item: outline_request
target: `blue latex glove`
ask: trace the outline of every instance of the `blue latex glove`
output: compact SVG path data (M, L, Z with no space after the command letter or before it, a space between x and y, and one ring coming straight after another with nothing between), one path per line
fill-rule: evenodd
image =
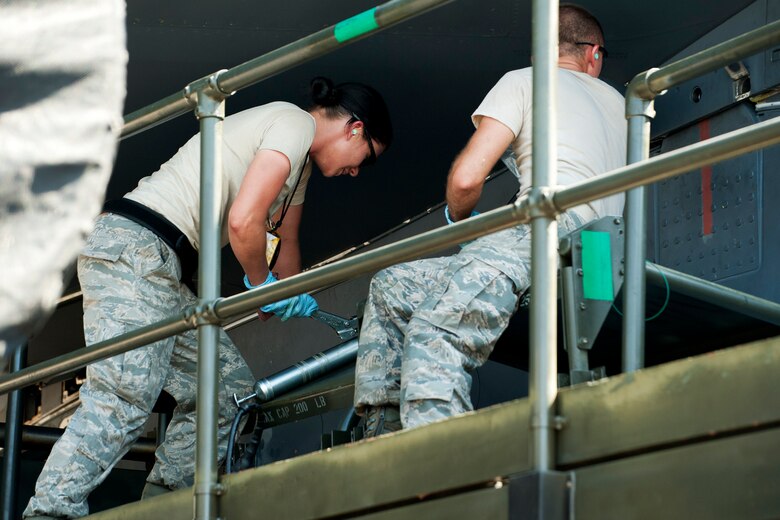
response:
M451 216L449 210L448 205L445 205L444 211L446 220L449 226L450 225L455 223L451 218ZM460 243L458 246L462 248L473 242L473 240L468 242ZM480 213L476 211L472 211L470 215L470 217L476 216Z
M292 317L309 317L318 309L318 305L315 299L308 294L305 293L265 305L260 308L261 312L272 313L280 317L282 321L286 321ZM262 284L254 286L250 283L247 276L244 277L244 284L249 289L264 286L279 281L269 272L268 276Z

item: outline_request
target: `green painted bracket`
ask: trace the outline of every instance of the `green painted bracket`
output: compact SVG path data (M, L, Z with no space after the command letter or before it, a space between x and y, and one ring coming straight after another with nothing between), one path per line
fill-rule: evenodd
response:
M585 299L612 301L614 296L612 273L611 242L610 232L584 231L581 234L582 250L583 290Z

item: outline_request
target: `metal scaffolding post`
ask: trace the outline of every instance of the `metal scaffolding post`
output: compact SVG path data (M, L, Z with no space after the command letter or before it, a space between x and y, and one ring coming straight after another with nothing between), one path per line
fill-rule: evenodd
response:
M218 518L219 510L218 504L219 488L217 468L218 388L218 356L220 325L212 311L213 304L220 296L220 280L221 270L220 251L221 225L220 204L223 189L222 176L222 128L225 115L225 95L216 87L221 71L195 83L198 103L196 114L200 122L201 150L200 200L199 295L199 305L202 311L198 316L198 328L199 342L197 375L198 379L196 407L197 413L194 518L198 520L212 520Z
M16 506L18 490L22 436L24 389L17 389L8 396L8 403L6 412L5 435L5 441L3 453L2 472L2 489L0 489L0 504L2 508L2 520L13 520L16 516ZM27 356L27 345L23 345L16 349L12 358L10 368L12 372L17 372L25 367Z
M623 291L624 316L622 334L622 371L631 372L644 367L644 320L646 304L646 282L644 264L646 256L646 188L641 186L628 191L626 195L626 206L624 214L627 229L632 230L626 234L625 251L626 264ZM629 87L626 100L626 117L628 121L627 136L627 164L632 164L649 158L651 121L655 114L653 98L645 99L636 94L639 87ZM655 69L646 72L640 81Z
M532 408L531 421L534 470L541 472L548 471L554 467L554 407L557 391L557 227L555 208L549 204L548 189L557 183L557 140L556 109L558 70L558 1L533 0L533 100L532 168L531 217L532 239L531 282L534 293L530 309L530 367L529 398Z

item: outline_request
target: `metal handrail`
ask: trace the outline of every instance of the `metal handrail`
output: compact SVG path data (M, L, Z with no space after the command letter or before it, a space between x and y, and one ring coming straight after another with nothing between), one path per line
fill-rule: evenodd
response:
M226 96L306 62L404 21L451 2L453 0L392 0L265 54L217 74L215 84L216 90ZM180 91L125 116L120 138L132 136L186 113L193 111L196 105L194 82Z
M0 378L0 395L7 392L85 365L196 327L196 316L202 314L211 319L222 320L257 308L268 303L326 286L400 262L421 256L485 234L530 221L530 204L528 196L522 196L517 202L450 225L436 229L290 277L273 284L190 308L183 313L139 329L53 359ZM628 187L636 187L656 182L704 165L719 162L764 147L780 143L780 117L750 126L637 163L620 168L606 174L552 191L548 199L559 212L585 202L617 193Z

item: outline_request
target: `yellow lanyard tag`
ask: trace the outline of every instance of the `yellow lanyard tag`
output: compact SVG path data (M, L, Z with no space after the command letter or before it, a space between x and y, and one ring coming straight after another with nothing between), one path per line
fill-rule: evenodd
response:
M270 270L276 262L278 256L281 244L281 238L274 232L266 231L266 255L267 263Z

